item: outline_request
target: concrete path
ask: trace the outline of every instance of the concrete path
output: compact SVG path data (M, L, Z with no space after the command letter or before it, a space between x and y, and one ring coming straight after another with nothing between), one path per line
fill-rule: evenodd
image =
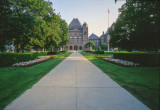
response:
M72 54L67 58L48 74L44 77L36 84L30 89L28 90L22 95L6 107L5 110L149 110L149 108L147 107L128 92L116 83L100 70L89 61L80 54L76 52Z

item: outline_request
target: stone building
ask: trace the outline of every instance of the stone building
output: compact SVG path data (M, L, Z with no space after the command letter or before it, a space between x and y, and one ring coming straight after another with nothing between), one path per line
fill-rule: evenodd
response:
M96 35L92 33L89 37L89 41L93 41L95 44L95 49L97 50L101 42L101 38Z
M95 44L95 49L97 50L99 46L100 45L104 43L108 43L110 39L110 35L108 34L108 30L105 34L104 31L100 37L99 37L96 35L92 33L89 37L89 41L93 41Z
M68 36L70 40L69 43L65 48L67 50L83 50L85 49L84 46L88 41L88 27L87 23L85 23L82 25L77 18L74 18L69 25L69 36Z
M108 38L109 36L108 32L104 33L104 30L101 36L100 35L101 43L101 44L106 43L108 42Z

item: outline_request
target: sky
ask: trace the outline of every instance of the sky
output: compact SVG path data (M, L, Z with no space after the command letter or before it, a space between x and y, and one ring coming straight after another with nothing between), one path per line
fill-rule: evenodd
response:
M60 13L62 19L63 19L67 22L68 26L73 19L74 18L78 18L82 25L85 21L88 25L89 36L90 35L93 33L97 35L97 36L101 36L103 31L106 32L108 28L108 8L110 12L109 15L109 26L111 26L113 22L115 22L118 17L118 10L125 2L125 0L118 0L115 4L115 0L50 0L53 4L53 10L54 8L56 13Z

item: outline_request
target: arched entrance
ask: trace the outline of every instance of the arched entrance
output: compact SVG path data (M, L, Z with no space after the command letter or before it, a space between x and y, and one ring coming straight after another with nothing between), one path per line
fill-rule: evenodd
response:
M78 46L76 44L74 47L74 50L78 50Z
M70 50L72 50L72 46L70 46Z
M79 50L82 50L82 46L81 47L80 45Z

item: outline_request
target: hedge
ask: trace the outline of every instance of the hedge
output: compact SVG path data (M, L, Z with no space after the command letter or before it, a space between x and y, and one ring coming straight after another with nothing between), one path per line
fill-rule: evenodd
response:
M46 55L51 55L60 54L60 51L51 51L46 53L48 54Z
M47 55L47 52L37 52L35 53L39 56L43 56Z
M82 52L91 53L93 52L90 50L85 50Z
M25 54L25 53L20 54L16 53L0 53L0 67L8 66L12 66L11 65L16 63L21 62L32 60L37 58L38 57L37 54L33 53L29 53Z
M137 63L138 63L143 66L148 66L155 67L160 66L160 54L152 53L114 53L113 56L115 59L120 59L130 61Z
M62 51L59 52L61 53L66 53L68 51L66 50Z
M87 53L100 54L104 54L104 51L93 51L89 50L85 50L83 51Z
M104 51L93 51L94 54L104 54Z

